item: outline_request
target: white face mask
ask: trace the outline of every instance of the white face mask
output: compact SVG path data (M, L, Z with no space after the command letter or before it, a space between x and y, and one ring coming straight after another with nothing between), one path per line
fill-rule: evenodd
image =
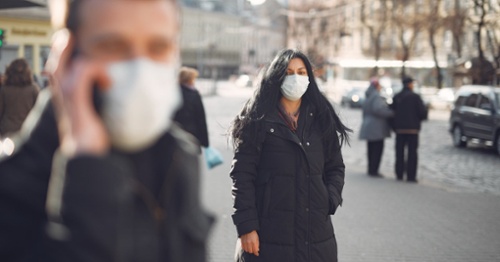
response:
M300 99L307 90L309 83L309 77L307 76L303 76L295 74L293 75L287 75L285 78L283 83L281 87L281 92L285 98L292 101L296 101Z
M150 146L155 142L170 128L173 116L182 103L182 99L177 80L177 68L174 64L160 63L144 58L110 64L107 69L108 75L112 82L111 88L103 93L103 100L102 117L109 134L112 145L121 150L129 152L139 151Z

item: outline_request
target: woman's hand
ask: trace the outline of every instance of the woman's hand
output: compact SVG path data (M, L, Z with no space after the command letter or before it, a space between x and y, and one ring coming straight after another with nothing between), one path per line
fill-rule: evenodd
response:
M245 252L253 254L256 256L259 256L259 237L256 231L255 230L251 232L246 234L245 234L240 237L241 241L242 248Z
M71 57L75 44L75 39L66 31L58 31L54 37L54 42L52 46L51 55L47 63L45 73L49 76L53 102L56 114L61 144L61 149L64 154L71 156L78 154L87 154L100 155L104 154L108 151L110 143L107 133L103 124L93 105L92 96L92 88L96 82L101 88L105 88L110 84L101 63L80 57Z

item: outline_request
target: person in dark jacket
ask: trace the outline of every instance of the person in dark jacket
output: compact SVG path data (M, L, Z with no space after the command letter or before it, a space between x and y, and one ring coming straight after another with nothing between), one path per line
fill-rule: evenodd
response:
M33 80L29 65L25 59L19 58L12 61L6 70L5 78L3 86L0 90L0 137L7 137L17 132L21 127L28 114L34 105L40 89L36 83Z
M414 80L410 77L404 77L402 81L403 83L403 89L401 92L394 96L392 105L391 106L395 113L393 121L393 128L396 133L396 159L395 170L397 180L403 180L405 173L406 173L408 182L417 182L418 151L419 137L419 133L421 126L421 122L427 118L427 110L420 96L413 92L414 84ZM406 150L408 154L404 154Z
M202 209L199 193L199 165L196 145L189 140L189 135L173 123L173 115L182 101L178 86L179 22L177 3L173 0L129 1L95 0L74 0L69 2L69 14L57 13L57 17L67 17L66 30L56 32L46 71L50 74L51 85L41 93L19 136L12 140L15 144L14 152L2 155L0 161L0 254L1 262L20 261L80 261L84 262L131 261L152 262L167 261L206 262L206 242L212 218ZM53 1L61 5L66 1ZM55 10L60 11L61 6L55 6Z
M370 81L370 85L366 92L366 98L363 104L363 119L360 131L359 138L363 140L367 140L368 171L368 175L374 177L382 177L379 173L379 168L384 146L384 139L390 136L390 128L388 122L388 118L393 117L393 113L385 101L385 100L380 94L381 86L377 78L375 78Z
M181 67L179 75L179 81L181 88L183 100L183 105L175 115L174 120L179 123L182 128L196 138L201 146L205 148L209 146L208 130L207 129L206 117L202 99L198 91L195 87L195 81L198 76L198 71L195 69L187 67Z
M236 148L230 174L233 181L234 213L232 217L239 238L237 244L236 261L303 261L326 262L337 261L337 246L330 215L333 215L341 203L345 169L340 146L348 137L349 129L343 125L332 106L319 90L308 58L301 51L288 49L279 52L265 72L259 87L232 124L231 135Z

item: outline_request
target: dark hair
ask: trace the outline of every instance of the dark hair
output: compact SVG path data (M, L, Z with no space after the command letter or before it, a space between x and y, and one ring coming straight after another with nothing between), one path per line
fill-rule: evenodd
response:
M235 147L242 139L250 139L251 142L257 143L261 138L258 131L260 127L260 121L269 113L276 109L282 96L279 88L283 83L289 63L293 58L300 58L305 64L310 83L306 92L302 97L303 100L315 106L322 130L323 136L328 137L334 137L334 131L340 135L340 143L346 142L349 143L349 137L348 133L353 131L345 126L341 121L330 102L323 95L320 91L315 80L311 63L305 54L298 50L292 49L286 49L279 52L264 72L260 85L256 90L252 98L247 101L239 115L234 120L230 129L230 134L233 140ZM250 137L243 138L244 135Z
M402 80L402 83L404 88L408 88L409 86L409 84L414 82L414 79L412 77L408 76L404 76Z
M5 85L14 86L25 86L33 84L33 79L29 65L27 61L23 58L19 58L12 61L7 68L5 73L4 80Z
M85 1L83 0L69 0L67 9L67 13L65 22L65 26L70 32L75 33L80 26L81 21L80 20L79 14L80 10L80 5ZM177 0L164 0L170 2L171 2L177 5ZM138 1L140 0L135 0Z

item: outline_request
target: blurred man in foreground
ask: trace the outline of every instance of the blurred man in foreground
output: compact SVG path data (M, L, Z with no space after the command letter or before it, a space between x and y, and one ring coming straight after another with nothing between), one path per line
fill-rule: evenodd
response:
M2 158L0 166L0 257L3 261L205 261L205 244L211 219L201 208L199 196L198 161L195 145L186 139L186 134L174 125L171 119L182 100L178 87L177 76L179 61L179 10L174 0L73 0L69 6L65 29L56 33L47 69L51 79L50 95L43 94L32 116L22 134L27 136L13 140L19 142L11 156Z

